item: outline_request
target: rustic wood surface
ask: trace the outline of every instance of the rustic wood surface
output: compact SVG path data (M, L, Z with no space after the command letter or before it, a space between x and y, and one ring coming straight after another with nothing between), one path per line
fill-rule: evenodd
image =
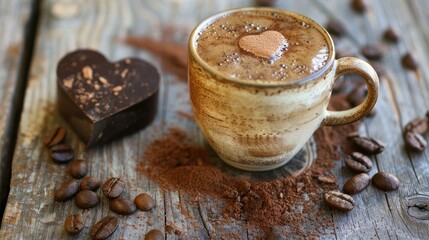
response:
M155 228L164 230L167 223L182 229L182 236L192 239L231 239L233 234L242 239L258 239L258 232L254 230L243 231L242 223L226 221L221 232L210 219L219 217L224 203L213 199L195 205L186 203L193 198L179 191L162 192L155 183L135 171L136 165L146 147L152 140L165 134L169 127L174 126L184 129L201 145L205 141L194 122L180 116L179 112L191 113L185 83L167 71L158 59L145 51L138 51L122 44L117 40L129 34L147 36L157 39L166 39L184 44L190 29L202 19L220 10L236 7L251 6L254 2L249 0L187 1L176 0L142 1L82 1L43 1L33 57L25 93L24 104L18 130L14 133L11 124L19 120L19 114L13 114L19 107L13 96L25 85L15 82L21 70L18 64L18 54L9 59L9 46L23 46L22 29L30 11L31 1L17 1L0 1L0 51L1 103L0 132L2 139L0 147L1 179L9 176L3 170L3 164L6 160L10 136L18 134L12 164L11 189L3 218L0 235L0 239L59 239L88 238L89 227L102 217L110 214L107 201L103 197L100 206L83 213L88 216L83 233L76 237L69 237L62 228L65 215L81 211L71 201L61 204L53 201L53 191L68 176L65 172L66 166L53 164L41 140L45 133L56 126L67 126L57 113L55 107L55 70L58 59L66 53L77 48L93 48L101 51L113 61L128 56L139 56L154 63L162 71L162 81L159 113L153 125L140 132L102 147L87 151L71 130L67 140L74 147L77 156L90 161L90 175L105 179L111 176L124 176L128 183L128 194L133 197L141 192L148 192L156 199L157 207L150 213L139 212L129 217L120 217L121 228L113 235L112 239L141 239L148 230ZM367 43L383 43L388 51L382 62L388 73L383 77L376 115L363 121L360 133L382 140L386 145L386 151L374 158L376 164L370 175L380 171L390 172L401 178L402 184L398 191L385 193L372 187L355 196L357 207L347 214L332 214L335 224L335 234L321 237L341 239L429 239L429 149L420 154L409 153L403 148L402 128L411 119L423 116L429 108L429 50L429 2L425 0L388 0L372 1L368 13L358 14L352 11L348 1L339 0L325 1L278 1L277 7L303 13L324 25L331 17L342 19L350 31L337 45L337 49L347 49L357 54L361 46ZM421 67L418 72L404 70L400 63L400 58L407 50L414 53ZM389 26L397 27L402 34L399 44L386 44L381 39L381 33ZM340 160L334 170L341 187L350 174ZM296 160L295 165L302 166L311 159L314 145L308 143L307 148ZM289 174L287 167L262 177ZM168 26L182 30L166 35ZM178 239L177 235L166 233L166 239ZM241 172L242 177L252 177L249 173ZM190 217L183 216L185 210Z

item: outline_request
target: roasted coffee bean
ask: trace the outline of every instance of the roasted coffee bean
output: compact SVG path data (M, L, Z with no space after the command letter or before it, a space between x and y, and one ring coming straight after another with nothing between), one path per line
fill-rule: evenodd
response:
M76 206L82 209L88 209L97 206L100 200L98 195L94 192L89 190L83 190L76 194L75 201Z
M372 182L374 186L382 190L387 191L392 191L398 189L400 185L400 183L399 179L395 176L389 173L385 172L379 172L372 177Z
M67 131L66 129L61 127L58 127L53 130L44 138L43 142L47 147L51 147L60 143L64 140L67 133Z
M57 144L59 145L54 145L50 150L50 155L53 160L58 163L64 163L68 162L73 159L74 155L74 152L72 148L67 144Z
M152 230L147 233L146 234L144 239L147 240L163 240L164 238L164 234L160 231L156 229L154 229Z
M105 196L110 199L114 198L119 197L124 190L126 186L126 185L122 178L113 177L109 179L103 184L102 189L104 196Z
M420 134L416 132L408 131L410 132L406 132L404 136L405 144L406 146L410 151L421 152L426 148L427 144L427 142L424 137Z
M353 133L348 136L349 140L362 150L370 154L378 154L384 151L384 145L380 142L372 138L368 137L362 137L357 134L358 133Z
M351 5L354 10L359 13L363 13L367 11L368 7L368 5L366 1L367 0L352 0Z
M353 152L352 154L347 156L345 161L345 165L351 170L358 173L368 173L372 168L372 163L370 159L365 155L361 153L357 152Z
M74 180L68 180L61 185L60 188L55 191L54 196L54 200L59 202L63 202L68 200L72 198L79 190L79 183Z
M343 187L343 192L347 194L355 194L360 192L366 188L369 184L371 179L368 174L364 173L361 173L352 177L346 181Z
M70 164L69 168L69 172L73 178L78 179L83 178L87 173L88 168L87 163L87 161L80 159L76 159Z
M255 5L261 7L273 7L275 4L277 0L255 0Z
M283 231L281 227L274 226L276 227L272 227L269 235L268 236L268 240L285 240L287 239L284 233L283 232Z
M326 30L332 35L339 37L346 35L347 33L346 27L344 26L343 22L337 19L330 19L326 25Z
M382 47L378 45L368 44L361 48L361 53L362 53L364 57L368 58L370 60L379 60L384 56L384 52Z
M336 183L336 178L335 176L323 175L319 175L317 179L318 179L319 182L323 183L332 184Z
M90 235L92 239L97 240L103 240L109 238L116 230L118 226L118 219L112 216L108 216L103 218L90 228Z
M404 130L406 132L410 132L410 131L419 133L420 134L424 134L428 129L428 119L426 118L416 118L408 123L405 127Z
M65 230L71 235L75 235L82 231L83 228L85 223L84 222L83 216L80 214L73 214L67 216L64 224Z
M111 210L116 213L122 215L130 215L134 213L137 209L136 204L132 201L128 199L122 197L118 197L110 202L109 206L110 210Z
M358 105L365 100L365 99L367 95L367 87L364 85L358 85L349 93L347 97L347 101L353 106L357 106Z
M141 193L135 198L134 202L138 208L139 209L143 211L148 211L152 209L155 205L155 201L154 200L149 194L145 193Z
M345 211L343 212L349 211L353 209L355 205L355 203L352 197L346 194L340 192L334 191L328 191L330 192L326 192L323 196L323 200L331 207L340 211Z
M98 189L101 185L101 180L95 177L91 176L88 176L83 179L82 180L80 184L80 190L89 190L94 191Z
M397 29L391 28L387 28L389 29L386 29L383 35L384 39L387 41L395 43L399 41L399 33L395 30Z
M411 53L407 53L402 57L401 62L403 66L404 67L411 70L415 70L414 71L418 69L418 65L417 61Z

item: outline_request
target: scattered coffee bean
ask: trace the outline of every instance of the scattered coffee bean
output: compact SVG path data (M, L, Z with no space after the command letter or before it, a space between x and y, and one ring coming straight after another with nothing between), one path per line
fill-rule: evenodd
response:
M389 173L385 172L379 172L372 177L372 182L374 186L382 190L386 191L390 191L398 189L400 185L400 183L399 179L395 176Z
M272 227L270 233L268 237L268 240L285 240L287 239L284 233L283 232L282 228L277 226L273 226L275 227Z
M426 118L416 118L408 123L405 127L404 130L406 132L410 132L410 131L419 133L420 134L424 134L428 129L428 119Z
M403 66L404 67L411 70L415 70L414 71L418 69L418 65L417 61L411 53L407 53L402 57L401 62Z
M355 203L352 197L346 194L340 192L334 191L328 191L330 192L326 192L323 196L323 200L331 207L340 211L345 211L343 212L349 211L353 209L355 205Z
M74 152L72 148L67 144L57 144L59 145L54 145L50 150L50 155L53 160L58 163L64 163L68 162L73 159L74 155Z
M360 192L366 188L369 184L371 179L368 174L364 173L361 173L352 177L346 181L343 187L343 192L347 194L355 194Z
M367 153L372 154L378 154L384 151L384 145L380 142L372 138L368 137L362 137L360 136L356 133L351 133L347 138L359 148Z
M339 37L341 37L347 34L347 31L345 26L342 21L341 21L337 19L330 19L326 25L326 30L332 35Z
M51 147L55 145L60 144L64 139L67 133L67 131L66 129L61 127L58 127L53 130L44 138L43 142L47 147Z
M54 196L54 200L59 202L63 202L68 200L72 198L79 190L79 183L74 180L68 180L61 185L60 188L55 191Z
M76 206L82 209L88 209L97 206L100 200L98 195L94 192L89 190L83 190L76 194L75 201Z
M103 218L90 228L90 235L92 239L97 240L102 240L106 239L112 235L116 230L118 226L118 219L112 216L108 216Z
M278 0L255 0L255 5L261 7L272 7L276 4L274 3Z
M387 41L395 43L398 42L400 37L399 38L399 33L393 28L389 28L387 29L386 29L383 35L384 39Z
M80 159L76 159L70 164L69 168L69 172L73 178L78 179L83 178L87 173L88 168L87 163L87 161Z
M122 197L118 197L110 202L109 206L110 210L111 210L116 213L122 215L130 215L134 213L137 209L136 204L132 201L128 199Z
M319 175L318 177L318 181L322 183L332 184L336 183L336 178L335 176L323 175Z
M410 132L406 132L404 136L405 144L406 146L410 151L421 152L426 148L427 144L427 142L424 137L420 134L416 132L408 131Z
M364 57L368 58L370 60L379 60L384 56L384 52L382 47L378 45L371 44L367 44L361 48L361 53L362 53Z
M80 190L87 190L96 191L101 185L101 180L95 177L91 176L88 176L83 179L82 180L80 184Z
M163 240L164 238L164 234L160 231L156 229L154 229L152 230L147 233L146 234L144 239L147 240Z
M145 193L141 193L135 198L134 202L138 208L139 209L142 211L148 211L152 209L155 205L155 201L154 200L149 194Z
M351 5L354 10L359 13L363 13L367 11L368 7L368 5L366 1L367 0L352 0Z
M109 179L103 184L102 189L104 196L105 196L110 199L114 198L119 197L124 190L126 185L122 178L113 177Z
M84 222L83 216L80 214L73 214L67 216L64 224L65 230L71 235L75 235L82 231L83 228L85 223Z
M352 106L356 106L358 105L365 100L365 99L367 95L367 89L366 85L358 85L348 94L347 99L347 100Z
M365 155L361 153L357 152L354 152L350 155L346 156L345 164L348 168L354 172L361 173L368 173L372 168L372 163L370 158Z

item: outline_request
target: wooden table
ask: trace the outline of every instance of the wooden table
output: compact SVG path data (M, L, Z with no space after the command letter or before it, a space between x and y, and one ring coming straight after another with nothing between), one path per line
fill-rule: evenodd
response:
M146 51L132 49L116 40L129 34L147 36L157 39L165 37L162 30L168 26L183 29L174 34L172 40L185 45L188 31L202 19L220 10L253 5L253 1L237 0L198 1L194 0L171 0L67 1L2 0L0 4L0 110L0 180L1 208L5 207L0 234L0 239L63 239L70 238L63 229L63 223L66 213L79 211L72 201L62 204L53 202L53 189L66 178L65 166L53 164L41 140L47 131L58 125L67 126L57 113L55 107L56 87L56 64L62 55L77 48L97 48L113 60L129 56L139 56L154 63L162 72L160 111L153 125L138 133L102 147L88 151L70 130L69 141L76 151L78 157L90 160L90 175L105 179L109 176L123 176L129 181L131 195L147 191L156 198L157 208L150 214L139 212L133 217L121 218L121 227L111 239L141 239L149 229L156 228L164 230L166 222L176 222L186 235L201 239L230 239L224 232L232 232L244 240L258 238L242 230L239 222L225 227L225 231L215 231L203 209L207 205L216 206L220 212L222 204L215 201L201 203L198 207L184 204L194 221L184 221L184 217L175 206L189 197L177 191L162 192L155 183L135 171L136 164L148 144L155 138L163 135L169 126L177 126L198 137L198 142L204 142L195 123L177 117L177 111L191 113L187 98L187 85L165 70L161 63ZM355 239L429 239L429 149L418 155L405 151L402 135L403 126L413 118L424 115L429 106L429 2L425 0L386 0L372 1L369 11L363 15L352 12L348 1L340 0L298 0L292 1L278 1L277 7L302 13L323 24L333 17L342 19L350 32L337 47L356 52L364 43L381 43L381 34L389 26L397 27L402 35L399 43L386 45L388 49L382 63L387 71L380 93L376 115L363 121L360 131L385 143L387 150L373 159L376 164L371 173L386 171L393 173L403 181L399 191L385 193L371 188L356 196L357 207L349 213L331 215L335 223L335 234L320 238ZM89 239L88 228L109 211L107 201L103 200L100 206L90 211L86 227L80 237ZM403 69L399 58L407 51L412 52L419 61L420 69L417 73ZM342 170L341 163L334 170L340 185L350 176ZM177 235L166 233L166 239L177 239Z

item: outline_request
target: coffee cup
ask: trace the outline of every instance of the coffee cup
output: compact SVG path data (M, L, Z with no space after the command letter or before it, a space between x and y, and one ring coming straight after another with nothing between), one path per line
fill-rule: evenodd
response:
M333 41L327 31L316 22L302 15L284 10L268 8L240 8L219 13L204 20L193 30L189 42L188 81L193 112L197 123L210 145L223 161L237 168L252 171L264 171L274 169L286 163L299 152L319 127L348 124L360 119L370 112L377 100L379 84L377 74L369 64L357 58L348 57L335 60L335 50ZM327 109L335 81L341 76L348 73L356 74L364 79L368 89L367 97L361 104L351 109L340 111L332 111Z

